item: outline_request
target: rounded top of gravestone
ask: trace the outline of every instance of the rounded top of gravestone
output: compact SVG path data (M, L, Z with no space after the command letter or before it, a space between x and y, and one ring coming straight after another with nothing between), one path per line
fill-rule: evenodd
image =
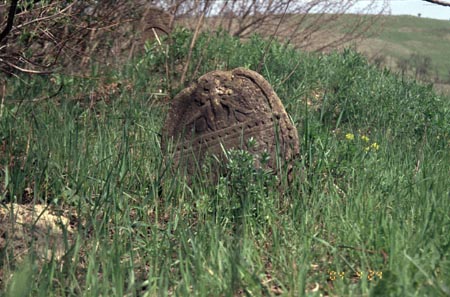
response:
M236 149L244 149L255 155L255 166L260 167L259 157L263 154L268 154L270 159L266 166L275 171L277 167L277 159L290 163L299 152L299 141L297 131L287 114L281 101L275 93L269 83L257 72L243 68L237 68L231 71L212 71L202 76L194 83L182 91L174 98L163 128L162 150L173 152L175 164L188 164L188 171L192 171L196 164L201 164L207 155L215 155L221 159L225 150Z

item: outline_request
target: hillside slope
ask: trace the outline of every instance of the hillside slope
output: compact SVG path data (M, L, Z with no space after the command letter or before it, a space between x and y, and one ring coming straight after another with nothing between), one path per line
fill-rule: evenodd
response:
M438 88L450 91L450 21L429 19L410 16L387 16L382 18L382 22L377 25L376 32L380 32L376 36L372 36L356 46L357 49L375 61L397 71L402 73L402 67L405 74L412 76L416 76L416 72L417 66L425 67L426 74L419 78L434 82Z

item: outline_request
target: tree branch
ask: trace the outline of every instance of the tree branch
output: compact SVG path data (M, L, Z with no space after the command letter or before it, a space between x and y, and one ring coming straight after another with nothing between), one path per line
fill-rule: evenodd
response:
M24 73L35 74L50 74L54 72L50 71L40 71L28 69L22 68L18 66L0 58L0 63L3 63L7 65Z
M438 0L423 0L423 1L439 5L444 6L450 7L450 2Z
M7 23L3 31L1 32L0 37L0 42L8 35L12 28L15 14L18 2L18 0L12 0L11 3L8 14Z

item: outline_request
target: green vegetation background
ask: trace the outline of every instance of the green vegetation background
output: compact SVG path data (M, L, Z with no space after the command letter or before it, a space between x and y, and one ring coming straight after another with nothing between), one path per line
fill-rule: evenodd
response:
M243 66L255 70L263 58L262 75L271 83L298 129L301 145L301 156L294 165L294 182L288 186L286 179L253 169L251 156L244 152L231 152L227 175L214 184L202 175L195 177L192 187L185 184L182 175L167 170L160 147L159 132L168 108L160 94L168 91L165 47L154 43L148 44L144 55L126 65L104 73L93 67L90 78L57 75L10 78L7 82L10 89L1 110L0 129L3 150L1 156L1 202L23 201L26 188L32 188L32 203L48 203L55 209L75 216L77 233L72 239L66 238L66 253L62 259L43 260L32 251L24 262L14 261L11 247L0 252L0 268L6 276L0 294L8 296L151 296L159 295L202 296L267 296L279 294L291 296L330 294L340 296L446 296L450 294L450 185L448 181L450 162L450 102L423 85L370 65L363 56L350 50L326 55L309 54L275 42L269 43L256 36L244 43L223 33L211 37L202 33L194 49L188 75L191 79L210 70ZM180 29L175 34L168 61L176 69L186 58L192 34ZM179 71L170 74L172 84L179 79ZM114 91L104 87L114 85ZM180 86L171 90L174 95Z
M440 20L410 16L383 16L380 20L372 29L375 34L355 45L358 50L371 58L371 61L399 72L402 72L408 76L412 76L428 82L433 82L437 91L442 92L448 96L450 93L450 21L446 20ZM345 23L347 18L351 19L353 16L346 16L343 21Z

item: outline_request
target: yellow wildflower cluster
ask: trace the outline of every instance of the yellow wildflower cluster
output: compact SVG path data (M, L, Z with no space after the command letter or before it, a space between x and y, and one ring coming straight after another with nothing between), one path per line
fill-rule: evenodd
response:
M365 152L369 152L370 150L375 151L379 150L379 144L378 144L375 142L374 142L368 146L367 145L364 149ZM352 141L355 139L355 135L352 133L347 133L345 136L346 140L351 141ZM368 143L370 142L370 138L369 137L365 135L361 135L360 138L363 142Z
M366 274L367 274L367 280L371 281L374 280L378 280L382 279L382 271L378 271L370 270L368 272L360 271L356 271L356 274L359 279L363 279ZM334 271L328 270L329 278L329 280L334 281L340 279L344 279L346 276L345 272Z
M377 151L379 149L379 145L375 142L373 143L369 146L364 149L367 152L371 150Z

